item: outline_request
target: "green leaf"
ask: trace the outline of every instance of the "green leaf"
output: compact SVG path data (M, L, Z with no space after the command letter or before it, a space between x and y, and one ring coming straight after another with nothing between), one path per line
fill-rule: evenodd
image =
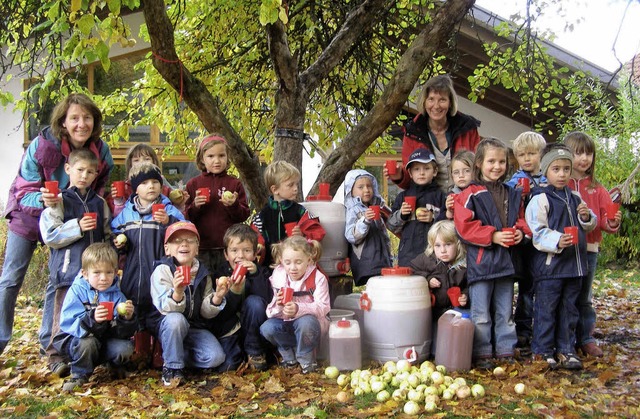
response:
M72 14L73 13L78 12L81 8L82 4L82 0L72 0L71 2L71 6L70 10Z
M121 1L119 0L107 0L108 7L111 12L115 15L119 15L120 14L121 6Z
M93 15L89 14L84 14L76 23L76 24L81 33L86 36L90 35L91 32L94 27L95 21L95 19Z

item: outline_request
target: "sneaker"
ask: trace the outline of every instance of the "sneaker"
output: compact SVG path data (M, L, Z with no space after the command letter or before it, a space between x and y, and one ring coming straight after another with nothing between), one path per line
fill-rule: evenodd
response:
M49 364L49 368L53 374L57 375L58 377L62 378L66 377L70 375L70 366L68 363L64 362L56 362L50 365Z
M183 383L184 378L184 374L182 369L176 369L165 367L163 367L162 372L162 381L164 386L178 386Z
M602 357L603 353L602 349L598 347L598 345L594 342L590 342L581 346L580 350L581 349L584 355L592 356L593 357Z
M267 369L268 369L268 364L266 360L266 358L264 354L260 354L256 355L248 355L248 361L252 368L259 371L263 371Z
M287 361L283 360L280 365L286 369L288 369L295 368L298 364L299 363L295 360L289 360Z
M318 366L317 363L313 362L312 363L301 365L302 370L302 374L307 374L316 371Z
M474 368L478 369L482 369L489 370L494 368L493 361L489 358L479 358L474 361Z
M582 362L579 359L576 354L567 353L569 354L558 354L559 363L562 368L570 370L578 370L583 368Z
M550 369L554 370L558 368L558 363L553 355L554 354L547 354L542 356L543 360L547 363Z
M67 381L63 384L62 390L65 392L73 392L75 388L79 388L81 387L88 382L87 378L82 376L78 377L72 377Z
M127 377L126 371L125 367L121 366L117 366L109 365L108 369L109 371L109 375L110 375L112 379L123 379Z

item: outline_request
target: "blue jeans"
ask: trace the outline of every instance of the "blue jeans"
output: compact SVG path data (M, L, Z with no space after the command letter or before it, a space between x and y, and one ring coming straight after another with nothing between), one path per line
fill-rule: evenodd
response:
M71 375L74 377L83 377L87 378L93 374L95 367L103 363L107 362L115 366L122 366L129 360L133 352L133 341L126 339L106 339L102 341L92 335L84 338L73 338L68 346L67 351L71 361Z
M173 369L182 369L186 366L202 369L213 368L225 362L225 354L220 344L213 334L207 330L192 327L182 313L173 312L165 315L159 326L158 338L162 344L163 352L164 366Z
M587 276L583 278L581 287L576 304L579 312L579 318L576 330L576 344L580 346L596 341L592 336L595 325L596 319L596 313L592 303L593 292L592 287L594 281L597 264L598 252L587 252Z
M267 303L262 297L255 295L249 295L243 302L241 318L241 324L244 335L244 351L249 355L253 356L260 355L264 355L267 348L268 343L263 337L260 332L261 325L267 320L266 311Z
M321 328L318 319L312 315L304 315L296 319L288 321L278 318L271 318L264 322L260 328L261 334L271 343L278 348L278 350L283 357L283 361L293 361L297 360L300 364L305 365L316 361L315 351L319 346L320 342Z
M235 371L240 366L244 359L244 356L240 346L240 331L236 331L236 332L228 336L217 338L225 354L225 361L216 368L217 372Z
M535 286L534 331L532 346L532 353L546 355L556 352L564 354L574 353L575 335L576 326L578 321L578 310L576 306L576 302L581 285L581 278L567 278L563 279L544 280L538 281Z
M28 240L8 230L4 261L2 275L0 279L0 353L3 352L11 337L15 312L15 306L18 294L25 278L26 272L38 242ZM47 311L43 313L42 325L46 323L51 324L52 319L53 307L51 307L50 315L47 319ZM49 342L43 343L41 339L41 348L46 348Z
M475 326L473 354L473 358L488 358L494 355L500 357L513 356L517 340L513 318L513 299L514 291L513 280L507 277L490 280L485 280L474 282L469 285L469 298L471 302L471 318Z
M518 294L517 298L514 318L517 337L523 337L529 340L532 338L533 330L534 295L533 284L533 280L529 272L525 272L518 281Z

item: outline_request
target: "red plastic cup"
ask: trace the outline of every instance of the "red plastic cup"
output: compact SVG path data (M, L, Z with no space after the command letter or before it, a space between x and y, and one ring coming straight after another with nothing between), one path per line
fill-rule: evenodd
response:
M386 160L385 162L385 166L387 170L388 175L393 175L397 174L397 162L394 160Z
M606 212L608 221L609 220L614 220L616 214L619 210L620 208L620 204L618 203L611 203L606 206Z
M290 237L293 235L293 229L297 226L297 222L289 222L291 223L286 223L284 227L285 227L286 234L289 238Z
M453 307L457 307L460 306L459 302L459 298L461 294L461 290L460 287L451 287L447 290L447 294Z
M160 203L158 204L153 204L152 207L152 216L155 216L156 212L165 209L165 204Z
M183 266L178 266L177 269L182 273L183 277L182 286L186 286L190 285L191 281L191 267L186 265L181 265Z
M578 227L576 226L569 226L564 228L564 233L566 234L570 234L572 237L572 243L573 245L577 245L579 240L579 236Z
M244 276L245 276L248 271L248 268L240 263L236 263L231 278L233 282L237 282Z
M112 181L112 186L114 189L116 193L116 197L121 198L125 197L125 181L114 181L113 183Z
M97 228L97 218L98 214L95 212L87 212L83 214L83 217L91 217L93 220L94 224L93 229Z
M416 205L416 196L405 196L404 198L404 202L405 202L411 206L411 211L415 211Z
M199 196L204 196L206 199L206 203L210 202L210 189L205 187L206 188L198 188L196 192L196 195Z
M319 196L326 196L330 195L330 184L328 183L320 183L319 186Z
M286 304L291 301L292 301L294 291L293 288L289 287L286 287L282 288L283 292L282 305Z
M519 179L518 180L518 184L521 188L522 186L522 192L523 194L527 194L530 193L530 179L528 178L521 178Z
M108 320L113 320L114 314L114 302L110 301L103 301L99 303L99 305L104 307L108 310L107 319Z
M507 246L511 246L515 245L515 240L516 228L514 227L506 227L501 230L504 232L512 232L514 236L514 239L506 243Z
M379 220L381 217L381 207L378 205L373 205L371 206L368 207L375 213L373 220Z
M45 181L44 183L44 187L51 193L57 196L60 192L59 187L59 182L57 181Z

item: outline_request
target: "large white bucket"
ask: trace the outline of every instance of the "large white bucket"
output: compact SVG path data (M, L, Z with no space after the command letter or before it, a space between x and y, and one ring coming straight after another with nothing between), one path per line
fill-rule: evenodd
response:
M427 281L424 277L412 275L410 268L383 268L382 275L370 278L366 286L366 291L363 295L364 302L369 306L369 310L364 309L364 345L369 358L382 362L406 359L413 361L424 361L430 355L432 331L431 299Z

